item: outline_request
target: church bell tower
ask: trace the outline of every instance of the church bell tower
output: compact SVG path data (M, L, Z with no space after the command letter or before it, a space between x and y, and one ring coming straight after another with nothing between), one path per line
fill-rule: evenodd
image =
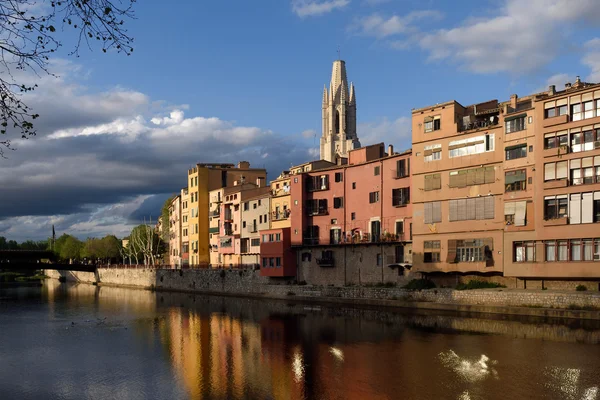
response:
M354 87L352 83L348 86L346 72L345 61L336 59L333 63L331 80L329 90L325 86L323 92L322 115L322 136L320 140L320 159L336 163L339 158L348 157L348 151L361 147L356 131L356 98Z

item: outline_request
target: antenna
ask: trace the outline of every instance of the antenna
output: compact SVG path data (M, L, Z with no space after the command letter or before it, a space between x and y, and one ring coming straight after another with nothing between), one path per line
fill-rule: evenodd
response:
M340 45L337 46L338 60L341 60L341 54Z

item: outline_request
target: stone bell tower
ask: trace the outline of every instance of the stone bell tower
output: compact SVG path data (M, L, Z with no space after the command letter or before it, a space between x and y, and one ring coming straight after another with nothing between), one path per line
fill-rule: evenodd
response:
M346 73L345 61L336 59L333 63L331 80L329 90L325 86L323 91L322 114L322 136L320 140L320 158L324 160L336 163L338 158L343 157L348 157L348 151L361 147L356 130L356 100L354 87L351 83L349 88Z

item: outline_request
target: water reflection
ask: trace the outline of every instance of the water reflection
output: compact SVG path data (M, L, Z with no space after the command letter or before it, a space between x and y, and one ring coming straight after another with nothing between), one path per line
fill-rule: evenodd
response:
M598 399L600 364L597 345L600 341L600 328L596 322L550 320L446 314L385 312L365 309L317 307L282 302L164 293L84 285L65 285L51 281L43 287L0 290L0 323L3 339L0 343L0 393L7 394L6 398L175 398L204 399L514 399ZM35 381L26 378L30 370L35 370Z

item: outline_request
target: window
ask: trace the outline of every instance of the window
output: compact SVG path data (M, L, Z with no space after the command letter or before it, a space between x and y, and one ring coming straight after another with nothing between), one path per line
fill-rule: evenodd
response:
M432 202L424 203L424 223L431 224L441 222L441 202Z
M251 246L253 247L260 246L260 239L258 238L254 238L252 239L251 240Z
M526 189L526 172L525 168L520 170L505 172L505 192L521 191Z
M257 204L255 201L253 204L253 209L256 209L257 208Z
M449 143L449 157L451 158L483 153L494 150L494 134L486 134L484 135L461 140L453 141Z
M335 210L336 209L342 208L344 203L343 200L345 199L342 197L334 197L333 202Z
M356 182L352 182L352 189L356 189Z
M410 159L403 159L397 161L396 176L396 178L402 178L410 175ZM440 155L441 153L441 147L440 149Z
M449 187L453 188L470 186L491 183L495 183L495 167L482 167L480 168L469 169L458 171L451 171L449 174Z
M425 175L424 180L425 178L424 190L427 191L441 189L441 174L437 174Z
M274 241L279 242L281 241L281 235L280 233L276 233L274 237Z
M336 172L335 175L335 182L343 182L343 176L342 172Z
M566 179L568 174L568 161L560 161L562 162L550 163L545 164L544 169L545 167L544 174L544 180L547 181L563 179Z
M382 255L381 253L377 253L376 256L376 265L378 266L382 266L383 262L382 261Z
M327 199L313 199L305 201L305 208L308 215L324 215L328 213Z
M572 104L571 107L571 120L573 121L577 121L582 119L582 112L581 103L576 103L578 104Z
M598 144L597 144L600 140L600 129L594 130L591 129L581 132L577 130L571 130L571 145L570 152L575 152L588 151L600 148Z
M308 245L315 245L319 244L319 226L317 225L308 225L304 231L303 242L303 244Z
M551 240L544 242L546 262L567 261L573 262L586 261L600 261L600 238L590 239Z
M326 190L329 188L328 181L328 175L322 175L320 176L311 176L307 177L306 184L307 190L309 191L313 191Z
M560 195L558 196L546 196L544 200L544 217L546 220L562 218L566 218L568 213L567 211L568 207L568 195Z
M263 234L262 237L262 242L264 243L268 243L269 241L269 235L267 234Z
M404 221L396 221L395 224L395 233L398 235L400 235L404 233Z
M268 221L268 217L267 219L268 214L264 214L263 217L264 224L265 223L269 222Z
M505 202L504 205L505 225L526 226L526 221L527 201L519 201L517 202Z
M380 166L375 166L374 169L374 176L379 176L380 174Z
M356 214L357 213L353 212L351 214L351 220L355 220L356 218Z
M544 104L545 109L544 118L551 118L553 117L567 114L567 99L565 98L556 101L548 102Z
M441 116L437 115L439 116L426 117L424 121L425 132L430 132L438 130L442 129L441 128Z
M535 241L521 241L519 242L513 242L513 262L536 262Z
M331 229L330 230L330 244L340 244L341 242L342 237L341 232L342 232L340 228L333 228Z
M280 257L276 257L275 260L275 267L277 268L281 268L281 259Z
M593 193L581 193L571 194L569 198L569 209L568 213L569 219L569 224L594 223L594 198L600 199L600 192Z
M441 249L441 241L424 241L424 252L423 261L426 263L435 263L441 261L440 253Z
M568 145L568 133L565 129L565 131L559 131L561 132L551 133L545 134L544 141L544 148L547 149L555 148Z
M262 259L262 266L263 268L267 268L268 266L268 258L264 257Z
M570 185L592 184L593 183L599 182L598 177L600 174L600 157L596 157L596 163L599 166L595 166L593 156L581 159L573 159L570 163Z
M511 160L526 157L527 155L527 148L526 144L520 144L522 145L518 145L510 146L505 148L506 160Z
M410 203L410 187L405 187L407 188L402 188L392 189L392 200L393 206L400 207L400 206L404 206Z
M449 221L477 220L490 219L494 219L495 211L495 205L494 196L483 197L453 200L449 200Z
M370 192L369 195L369 203L375 203L379 202L379 192L377 191L375 192Z
M424 151L424 162L429 162L437 160L441 160L441 153L442 149L441 144L435 144L433 145L425 146Z
M505 121L505 133L510 133L523 130L526 129L525 120L526 116L520 116L518 117L513 117L510 119L507 118Z
M492 259L493 241L490 237L485 239L455 240L449 240L448 249L448 256L451 262L477 262L487 261ZM453 261L452 260L451 256L454 256ZM454 252L450 251L454 248Z
M249 209L249 202L245 202L244 205L243 211L244 209L244 211L248 211Z
M242 227L245 228L246 228L246 221L243 221L242 223Z
M261 214L259 217L259 223L261 223L262 225L263 219Z

